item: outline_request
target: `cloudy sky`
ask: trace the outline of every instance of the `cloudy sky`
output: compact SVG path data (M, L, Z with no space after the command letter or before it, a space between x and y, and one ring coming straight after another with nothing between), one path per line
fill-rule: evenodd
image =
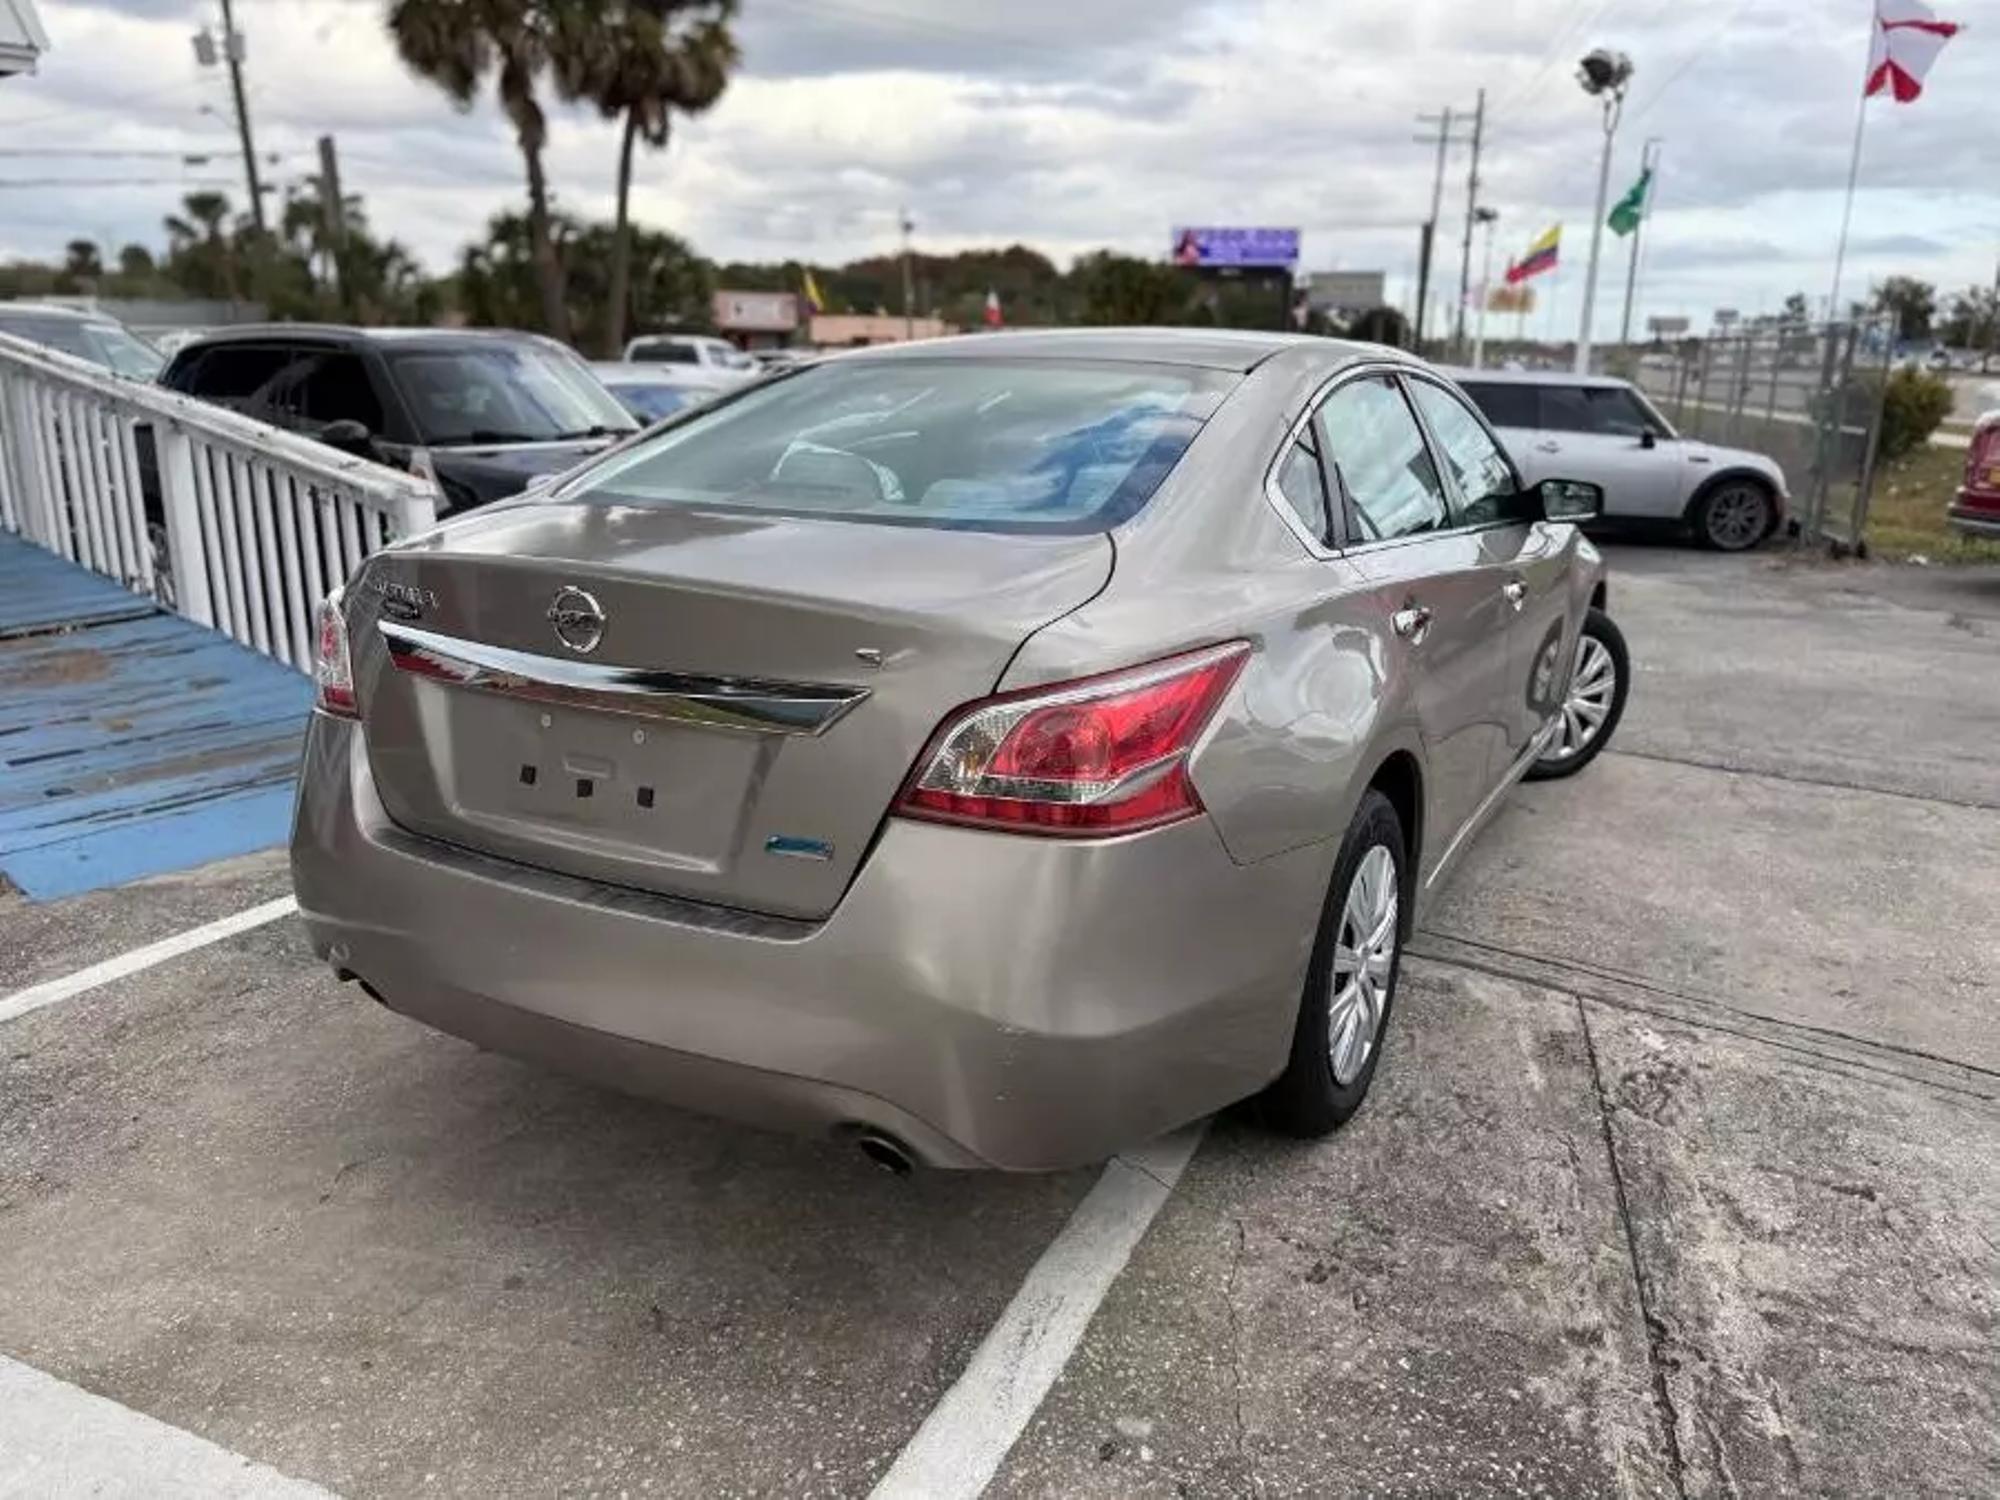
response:
M1153 0L742 0L743 69L722 104L639 164L635 213L717 257L842 259L893 246L898 205L908 203L923 249L1024 241L1061 260L1102 245L1158 257L1174 223L1299 225L1306 268L1384 269L1393 300L1408 299L1434 158L1414 137L1418 112L1469 108L1484 86L1488 113L1483 199L1498 210L1501 260L1552 222L1568 226L1550 316L1567 330L1576 319L1599 143L1596 107L1573 82L1575 57L1594 45L1626 50L1638 68L1613 162L1613 196L1632 179L1646 137L1665 142L1641 290L1642 314L1774 309L1793 290L1826 296L1868 32L1870 0ZM221 183L242 196L222 70L197 67L189 35L216 14L212 0L36 0L54 44L38 76L0 81L0 257L56 255L71 237L151 241L187 185ZM306 177L320 133L338 137L345 187L365 194L371 220L441 270L489 214L520 199L521 165L504 123L488 104L464 116L397 62L376 0L238 0L258 148L281 183ZM1955 289L1991 279L2000 249L2000 0L1937 0L1942 14L1966 23L1915 106L1871 105L1848 283L1908 272ZM578 112L557 113L549 168L563 206L608 215L616 150L613 131ZM1439 271L1455 289L1464 212L1466 152L1450 159ZM216 164L46 154L64 148L214 151ZM1623 258L1600 294L1599 334L1615 331Z

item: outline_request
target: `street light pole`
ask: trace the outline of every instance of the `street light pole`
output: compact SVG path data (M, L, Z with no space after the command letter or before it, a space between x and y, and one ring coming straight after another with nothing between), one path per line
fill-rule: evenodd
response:
M229 71L250 199L251 218L255 228L261 235L267 226L242 75L243 42L233 23L231 0L221 0L223 27L223 54Z
M1633 72L1633 63L1626 55L1597 48L1582 60L1578 77L1587 93L1603 99L1604 144L1597 187L1590 249L1582 295L1582 310L1573 368L1577 374L1589 374L1594 299L1607 203L1611 155L1625 91Z

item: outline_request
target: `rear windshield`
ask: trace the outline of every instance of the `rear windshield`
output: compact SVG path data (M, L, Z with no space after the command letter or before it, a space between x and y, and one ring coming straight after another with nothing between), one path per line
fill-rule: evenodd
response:
M714 506L880 522L1008 531L1085 532L1116 526L1143 507L1238 377L1205 370L1139 364L995 359L836 362L800 370L689 417L588 474L561 498L614 504Z

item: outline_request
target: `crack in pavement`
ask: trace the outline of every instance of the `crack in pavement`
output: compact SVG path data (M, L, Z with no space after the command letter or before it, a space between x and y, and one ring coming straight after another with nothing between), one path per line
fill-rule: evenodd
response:
M1686 1500L1687 1490L1684 1462L1679 1439L1678 1414L1669 1384L1662 1340L1663 1325L1656 1318L1636 1239L1624 1177L1617 1153L1611 1117L1612 1106L1606 1091L1602 1071L1583 998L1573 997L1588 1061L1613 1188L1616 1211L1624 1236L1641 1319L1646 1333L1647 1353L1656 1414L1662 1427L1669 1472L1676 1494Z
M1476 944L1445 933L1425 932L1405 952L1420 962L1486 975L1537 988L1567 999L1588 999L1593 1003L1742 1039L1805 1058L1824 1071L1862 1073L1991 1105L2000 1099L2000 1089L1977 1086L1979 1080L2000 1076L1983 1067L1826 1028L1744 1010L1705 997L1598 972L1564 959L1550 958L1487 944ZM1716 1012L1741 1017L1750 1026L1839 1042L1868 1053L1909 1060L1925 1071L1910 1071L1801 1041L1785 1041L1756 1029L1734 1026L1687 1010ZM1484 959L1442 951L1432 943L1479 948L1493 957ZM1688 1009L1649 1003L1621 991L1658 996ZM1574 978L1598 981L1593 987L1579 988Z
M1243 1218L1238 1215L1232 1217L1236 1242L1225 1287L1225 1302L1230 1321L1231 1343L1230 1353L1233 1400L1234 1437L1237 1456L1248 1481L1248 1494L1254 1497L1263 1495L1263 1490L1248 1443L1243 1400L1244 1382L1241 1317L1237 1302L1237 1292L1247 1244L1247 1233Z
M1796 785L1866 793L1922 803L1983 812L2000 812L2000 803L1928 793L1914 792L1865 782L1812 776L1757 767L1625 747L1607 747L1602 754L1705 770L1725 774L1758 778Z

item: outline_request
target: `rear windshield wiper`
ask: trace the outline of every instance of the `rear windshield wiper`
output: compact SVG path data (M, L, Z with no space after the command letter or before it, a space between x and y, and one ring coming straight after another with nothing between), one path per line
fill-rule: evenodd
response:
M561 432L554 435L551 441L577 440L611 436L625 436L637 431L637 427L615 427L599 424L584 429Z

